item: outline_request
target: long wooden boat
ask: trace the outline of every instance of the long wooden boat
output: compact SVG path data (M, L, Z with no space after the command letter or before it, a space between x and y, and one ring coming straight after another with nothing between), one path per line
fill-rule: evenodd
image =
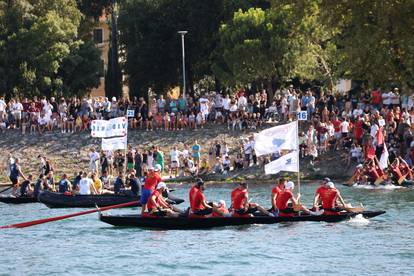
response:
M136 205L130 207L140 206L140 196L118 195L111 194L93 195L66 195L59 193L45 191L38 194L38 201L44 204L50 208L92 208L96 206L103 207L136 201ZM170 194L168 194L167 202L168 201L173 204L179 204L185 201Z
M112 215L100 214L99 219L103 222L116 226L125 227L133 227L155 229L171 230L176 229L180 230L195 229L207 229L215 227L234 226L256 224L271 224L285 222L313 221L326 222L340 222L354 217L359 214L346 212L338 215L322 215L318 216L310 215L306 215L291 217L271 217L265 216L243 217L216 217L202 218L180 217L176 218L158 217L142 217L138 214L122 215ZM370 218L378 216L385 213L385 211L365 211L361 213L363 217Z
M0 197L0 202L8 204L19 204L34 203L38 202L38 201L36 197L25 197L27 196L19 197L13 197L7 196L5 197Z

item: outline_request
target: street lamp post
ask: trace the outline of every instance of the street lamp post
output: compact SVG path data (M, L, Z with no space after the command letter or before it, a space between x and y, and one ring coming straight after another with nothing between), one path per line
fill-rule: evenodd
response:
M178 31L178 35L179 33L181 35L182 49L182 57L183 81L183 95L185 98L186 90L186 78L185 61L185 47L184 36L189 32L187 31Z

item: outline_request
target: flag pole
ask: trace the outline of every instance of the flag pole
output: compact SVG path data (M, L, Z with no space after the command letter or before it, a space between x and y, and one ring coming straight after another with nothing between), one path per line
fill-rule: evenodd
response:
M298 187L298 191L299 195L301 193L300 176L300 150L299 133L299 119L297 118L296 134L297 140L297 156L298 168L297 177Z

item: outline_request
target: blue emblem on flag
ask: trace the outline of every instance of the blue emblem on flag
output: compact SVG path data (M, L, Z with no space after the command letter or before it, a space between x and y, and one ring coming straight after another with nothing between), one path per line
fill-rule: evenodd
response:
M290 158L286 160L286 164L284 165L291 165L292 163L292 158Z
M283 139L276 138L272 140L272 144L278 148L286 141Z

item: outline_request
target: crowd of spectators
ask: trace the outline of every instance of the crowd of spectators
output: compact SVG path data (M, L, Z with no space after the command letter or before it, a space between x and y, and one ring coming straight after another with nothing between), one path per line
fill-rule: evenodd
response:
M0 97L0 127L2 131L18 128L24 133L31 133L58 130L65 134L79 131L88 131L91 119L107 119L120 116L129 116L130 127L150 131L154 130L163 131L195 130L207 124L222 124L232 131L256 128L269 120L282 122L295 120L297 112L306 110L309 120L300 126L306 130L300 133L300 149L302 158L309 158L311 163L320 155L332 150L342 150L344 164L359 163L371 158L373 149L378 160L387 144L390 155L390 161L401 155L411 166L414 159L413 129L414 125L414 97L409 93L400 94L398 87L386 92L379 90L334 94L317 90L300 91L291 85L287 89L278 91L269 103L266 90L248 95L245 91L241 90L231 95L213 92L201 93L199 97L188 96L176 99L152 98L149 104L142 98L127 99L105 98L66 99L62 98L58 101L54 98L40 100L35 97L32 101L26 98L21 101L13 98L7 103ZM172 176L191 174L202 174L211 172L227 174L230 170L246 167L278 158L281 152L258 160L254 153L253 138L241 142L239 148L230 150L224 141L213 141L211 145L194 155L194 146L185 145L181 150L175 146L167 156L167 173ZM155 149L143 150L130 149L126 160L122 161L124 155L110 152L108 164L120 167L122 162L141 164L140 172L145 171L146 166L152 166L155 159L152 155L159 154Z

